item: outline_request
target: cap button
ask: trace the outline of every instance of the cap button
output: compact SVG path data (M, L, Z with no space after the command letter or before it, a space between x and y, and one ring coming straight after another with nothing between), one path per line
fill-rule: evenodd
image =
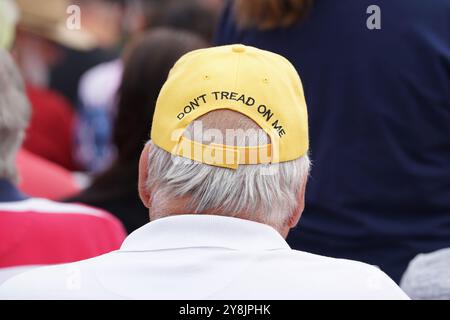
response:
M246 51L246 47L243 45L242 45L238 44L240 45L235 45L232 47L232 51L236 53L244 53Z

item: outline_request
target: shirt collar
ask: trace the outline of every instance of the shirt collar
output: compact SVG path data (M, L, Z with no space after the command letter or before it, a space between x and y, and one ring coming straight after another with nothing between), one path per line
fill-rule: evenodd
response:
M132 233L125 241L121 247L121 251L145 251L200 247L217 247L235 250L267 250L290 249L287 243L276 230L269 226L255 222L236 218L211 215L177 215L153 221Z
M5 179L0 179L0 203L3 202L13 202L22 201L27 199L27 197L18 190L14 184L9 181Z

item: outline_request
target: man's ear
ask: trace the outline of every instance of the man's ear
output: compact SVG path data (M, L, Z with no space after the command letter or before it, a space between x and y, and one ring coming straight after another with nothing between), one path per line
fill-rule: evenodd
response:
M289 229L296 227L299 222L300 219L305 207L305 196L306 192L307 178L305 178L304 182L301 187L298 194L298 205L296 209L288 221L288 225Z
M140 197L145 207L149 208L150 204L150 193L147 187L148 174L149 162L149 152L151 147L151 143L147 143L142 152L141 155L139 163L139 177L138 188Z

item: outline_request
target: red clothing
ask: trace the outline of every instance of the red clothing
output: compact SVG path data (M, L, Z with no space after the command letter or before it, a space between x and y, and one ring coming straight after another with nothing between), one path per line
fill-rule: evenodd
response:
M32 106L32 117L31 121L24 144L24 148L42 157L67 169L72 171L76 169L73 158L73 149L74 139L73 135L75 116L69 103L61 96L57 93L46 89L27 86L27 94Z
M33 197L37 197L55 200L66 198L75 195L80 192L80 188L76 184L70 172L63 168L31 153L25 150L20 150L17 156L16 162L20 177L19 189L26 194Z
M0 203L0 268L28 265L40 265L66 263L87 259L118 249L125 238L125 232L122 225L115 217L101 210L75 204L64 204L42 199L29 199L23 201Z

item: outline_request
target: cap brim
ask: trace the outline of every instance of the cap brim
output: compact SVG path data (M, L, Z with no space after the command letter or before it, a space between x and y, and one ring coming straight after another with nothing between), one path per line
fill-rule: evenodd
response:
M82 51L87 51L95 48L97 44L95 37L89 33L83 30L71 30L67 28L65 24L59 24L55 27L51 28L41 28L27 24L20 24L19 28L25 31L39 36L69 48Z

